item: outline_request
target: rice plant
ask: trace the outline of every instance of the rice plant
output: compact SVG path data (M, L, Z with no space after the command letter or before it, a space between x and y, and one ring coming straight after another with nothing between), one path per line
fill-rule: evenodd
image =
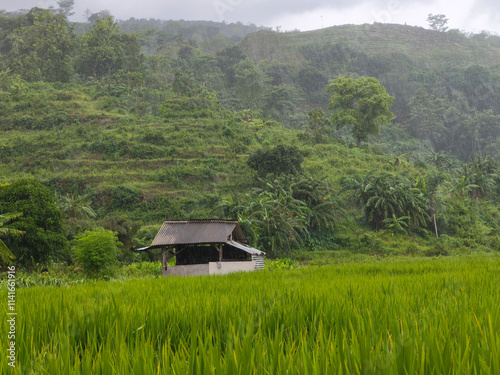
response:
M500 302L499 277L500 257L483 257L395 260L383 263L314 267L213 276L178 278L137 279L124 282L94 282L66 287L36 287L17 290L16 367L11 373L5 354L0 357L0 373L31 374L345 374L441 374L500 373ZM6 319L1 319L0 327L3 337L8 329Z

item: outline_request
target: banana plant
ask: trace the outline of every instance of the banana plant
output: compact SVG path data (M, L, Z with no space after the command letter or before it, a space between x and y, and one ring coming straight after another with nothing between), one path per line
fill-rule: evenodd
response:
M22 216L22 213L11 213L9 214L4 214L0 215L0 236L19 236L24 234L26 232L16 229L3 227L5 226L3 225ZM8 248L6 244L0 239L0 258L3 263L8 263L16 258Z

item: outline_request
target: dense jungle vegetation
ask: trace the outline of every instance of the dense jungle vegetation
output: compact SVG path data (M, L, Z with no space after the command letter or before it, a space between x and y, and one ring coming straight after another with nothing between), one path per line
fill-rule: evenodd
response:
M253 25L179 21L141 20L115 21L107 11L91 15L87 23L68 23L66 9L47 10L34 8L27 12L0 15L0 205L2 240L16 259L2 246L2 265L14 262L30 270L55 261L72 265L79 260L76 249L96 233L107 239L122 264L139 260L129 249L150 243L163 220L214 217L239 220L252 244L270 255L327 263L347 254L432 256L500 251L500 37L486 33L468 35L455 29L446 32L406 26L381 24L335 27L309 32L278 32ZM382 119L352 103L368 103L375 97L386 104ZM346 104L346 91L371 93ZM360 133L358 125L370 122L374 122Z

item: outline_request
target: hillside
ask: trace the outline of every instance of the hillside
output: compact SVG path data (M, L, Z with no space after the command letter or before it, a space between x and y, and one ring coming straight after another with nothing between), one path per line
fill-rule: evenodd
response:
M200 43L188 38L192 30L177 36L155 31L149 34L124 34L111 18L98 20L81 36L72 35L64 18L39 9L17 19L0 19L0 34L8 36L0 46L0 179L0 212L18 212L20 199L34 205L39 198L25 197L36 190L61 212L47 222L55 222L58 239L65 238L65 247L31 255L32 244L20 239L6 239L22 262L47 261L51 258L74 262L70 242L83 231L102 226L118 233L125 249L121 261L134 260L128 249L149 242L163 219L216 218L239 219L251 242L274 256L314 257L309 250L345 251L379 255L439 255L499 250L500 70L492 63L498 51L493 39L481 40L451 32L443 33L396 25L344 26L304 33L275 33L265 29L246 36L241 42L209 52L202 48L221 35L203 37ZM372 76L394 99L394 120L378 134L368 136L358 149L351 128L335 124L324 88L338 77ZM45 212L45 208L23 208L25 216L12 225L22 231L32 212ZM155 54L144 53L145 35L151 35L147 50ZM48 33L42 44L41 29ZM58 29L46 28L58 22Z
M83 194L86 188L93 188L103 195L102 200L118 185L126 185L142 191L140 201L145 204L161 197L192 200L196 197L215 195L212 199L244 189L249 189L255 184L255 173L246 164L247 157L259 148L278 144L295 145L308 156L304 163L304 172L319 178L326 178L338 187L339 167L351 174L382 166L392 158L384 155L373 155L367 150L350 149L338 141L315 145L309 143L306 132L288 129L275 122L246 118L244 113L211 114L201 118L178 114L171 118L148 116L144 117L103 109L103 103L113 98L108 91L100 91L96 99L95 88L55 86L48 84L42 86L27 85L22 95L14 96L9 104L14 113L4 109L0 121L4 129L0 148L0 163L4 183L29 176L37 179L61 194L76 193ZM36 107L29 104L28 100L40 100Z
M348 46L353 50L366 54L371 57L381 55L404 54L416 62L435 68L442 64L452 64L456 67L465 67L472 64L479 64L487 66L497 66L500 59L500 41L498 37L491 37L488 42L474 38L469 38L457 31L443 32L410 26L377 23L373 24L333 26L319 30L303 32L291 32L281 33L265 30L250 34L241 43L242 47L246 54L256 61L264 59L272 60L277 58L281 59L286 56L300 58L300 47L308 47L318 51L326 47L341 44Z
M303 156L302 172L317 189L323 200L332 198L331 211L318 211L323 215L329 215L335 230L330 232L310 228L305 249L347 249L370 253L417 253L424 251L447 254L453 248L448 239L434 251L431 220L423 224L410 242L387 231L372 234L357 203L350 200L350 193L338 194L340 190L357 181L377 177L391 189L402 182L417 187L419 181L430 180L439 173L446 172L421 161L417 167L404 158L384 154L376 145L359 149L337 138L325 138L318 144L307 131L288 129L276 122L249 117L247 112L231 112L222 108L216 100L196 109L202 116L170 112L160 116L138 116L119 110L104 109L102 104L112 99L110 92L85 87L44 84L25 85L22 94L11 95L10 108L18 108L13 112L6 110L0 120L4 127L0 155L0 171L3 183L13 183L27 177L40 181L57 196L83 200L97 212L93 220L75 220L68 214L69 234L97 224L114 226L140 222L143 228L139 235L148 243L164 219L223 217L236 218L216 208L222 206L232 210L233 204L227 205L228 199L241 207L236 213L247 212L253 216L248 199L259 199L251 195L252 190L263 186L247 163L249 157L259 150L268 150L277 145L297 148ZM456 184L461 180L460 172L448 170L440 192L448 208L439 215L440 231L456 238L454 243L463 251L489 248L498 242L498 207L483 200L476 202L465 197L446 198L447 194L463 194L446 184ZM283 184L268 174L265 184ZM323 181L330 186L327 190L315 181ZM493 189L484 198L496 196ZM27 103L41 101L35 108ZM166 100L164 106L172 106L172 101ZM471 163L471 172L477 167Z
M469 38L457 31L443 32L405 25L377 23L373 24L336 26L319 30L287 35L282 42L299 47L306 45L315 45L319 48L323 45L328 44L345 43L351 48L370 55L389 55L395 53L402 53L416 61L421 61L432 66L439 63L440 58L450 59L445 63L453 62L454 66L466 66L471 64L492 65L497 65L500 58L500 43L492 44L482 42ZM459 57L461 59L453 61L453 57Z
M244 54L252 59L269 76L274 85L292 85L301 99L295 103L304 111L318 107L326 109L328 99L323 91L326 84L339 76L375 76L395 99L392 110L396 114L395 125L420 142L419 150L401 142L401 133L397 138L386 132L381 143L386 151L398 153L419 152L423 148L437 152L449 152L464 162L477 152L498 158L500 127L498 123L500 92L500 37L483 34L465 35L455 30L443 32L401 25L375 24L337 26L309 32L276 33L265 29L249 35L238 45ZM490 130L478 137L486 127L476 116L493 115L492 121L498 125L488 126ZM419 105L425 105L428 113L432 113L433 119L424 120ZM292 126L298 126L298 121L290 115L280 120ZM472 122L477 124L479 133L470 132ZM289 93L288 100L294 96Z

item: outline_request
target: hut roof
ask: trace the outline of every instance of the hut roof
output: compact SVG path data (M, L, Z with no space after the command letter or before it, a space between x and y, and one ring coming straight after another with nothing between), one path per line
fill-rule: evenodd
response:
M247 240L238 222L237 221L217 220L190 220L186 221L165 221L150 246L145 248L137 249L138 251L167 246L197 244L226 243L248 253L260 255L266 253L246 245Z

